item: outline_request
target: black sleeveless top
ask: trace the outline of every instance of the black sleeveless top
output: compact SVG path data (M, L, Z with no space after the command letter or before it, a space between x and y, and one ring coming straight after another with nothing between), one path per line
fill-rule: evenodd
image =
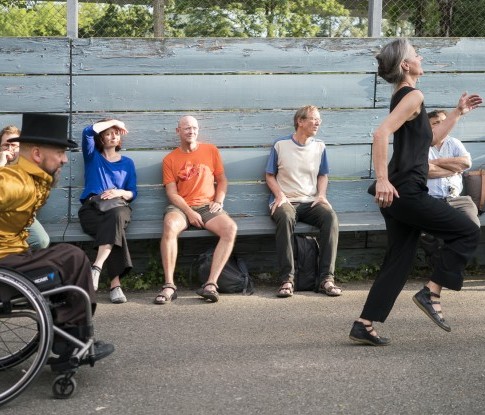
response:
M423 103L420 112L416 118L410 121L406 121L394 134L393 147L393 154L390 162L388 166L388 173L389 181L397 188L403 185L412 183L420 185L423 189L427 189L426 185L429 167L428 162L428 155L433 136L430 123ZM405 86L398 90L393 96L391 100L390 107L391 112L395 108L405 95L416 89Z

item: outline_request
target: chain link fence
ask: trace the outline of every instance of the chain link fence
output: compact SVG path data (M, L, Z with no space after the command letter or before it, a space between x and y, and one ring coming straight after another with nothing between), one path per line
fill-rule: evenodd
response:
M108 2L97 0L89 0L77 2L75 21L77 36L81 38L98 37L365 37L369 35L369 1L355 0L248 0L242 1L220 0L114 0ZM380 35L387 37L401 36L418 37L485 37L485 0L383 0L377 2L382 19L379 23ZM0 36L68 36L68 2L54 1L0 0Z

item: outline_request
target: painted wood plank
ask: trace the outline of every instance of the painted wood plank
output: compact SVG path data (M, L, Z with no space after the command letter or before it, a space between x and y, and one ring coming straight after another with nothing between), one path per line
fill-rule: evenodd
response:
M385 223L380 212L371 212L355 213L344 213L338 214L339 220L339 228L340 232L354 232L377 231L385 230ZM236 217L234 219L238 227L237 233L238 237L242 236L265 235L273 235L276 229L274 221L268 216L260 216L256 217ZM159 239L163 231L163 221L150 220L148 221L133 221L128 227L126 233L129 240ZM56 232L55 237L55 242L69 242L90 241L94 239L83 232L79 223L69 223L61 240ZM198 229L193 227L180 234L180 238L209 237L216 237L211 232L204 229ZM310 225L298 222L295 228L295 233L312 234L318 233L318 229ZM46 228L50 232L51 228Z
M2 97L2 112L69 112L69 77L61 75L43 76L30 76L0 76L0 94Z
M214 73L301 73L324 72L376 72L375 55L389 39L323 38L250 39L218 38L152 39L129 39L112 38L108 39L73 39L73 73L110 74L114 73L137 74ZM412 42L424 57L423 67L427 71L485 71L485 40L481 38L413 38Z
M124 139L123 147L127 149L139 149L146 148L157 149L174 148L179 145L179 139L175 132L179 118L184 115L191 115L198 119L199 125L199 140L210 142L219 147L262 146L270 146L275 139L294 133L293 118L296 108L291 110L206 111L170 112L157 112L149 113L145 112L99 113L74 113L72 117L74 140L79 143L83 128L105 117L118 118L124 121L130 132ZM323 123L317 136L328 144L339 144L370 143L372 139L372 132L388 113L387 109L355 109L343 110L325 109L320 111Z
M0 39L0 53L2 58L0 60L0 73L5 74L69 74L70 70L70 41L66 38L54 38L38 37L26 38L4 37Z
M170 76L157 75L147 76L124 76L120 75L102 76L78 76L73 79L73 111L149 111L172 110L271 109L293 109L311 103L320 107L347 108L373 107L374 91L374 76L365 74L323 74L319 75L218 75L208 76L200 75Z
M379 39L354 39L334 38L331 43L326 39L319 38L267 39L194 38L178 39L77 39L73 41L73 69L75 73L109 74L113 73L140 74L214 73L298 73L321 72L370 72L373 68L373 54L378 49Z
M226 176L230 182L264 181L266 164L270 153L270 148L236 148L226 149L222 148L220 152L224 163ZM327 146L330 168L330 177L360 178L369 174L370 162L370 145L353 145L349 146ZM135 163L137 174L137 184L142 185L156 185L162 182L161 166L162 160L170 151L143 150L141 151L123 151L122 155L131 158ZM69 164L65 166L61 176L61 181L68 182L71 177L70 186L83 188L84 184L84 164L81 152L71 152L69 158Z
M266 215L268 211L269 190L265 183L231 183L224 204L226 209L229 214L236 217L245 216L257 216ZM353 212L376 211L377 208L372 197L366 193L371 180L331 180L327 193L329 201L337 212ZM133 220L161 220L165 209L168 203L165 192L161 185L138 186L138 198L132 203L133 215ZM79 197L83 188L73 188L71 199L71 220L78 221L77 212L80 207Z
M69 188L53 188L45 205L38 211L37 216L39 220L43 225L49 223L51 224L62 223L66 224L68 220L69 200Z
M232 111L168 112L148 113L144 112L116 113L73 113L71 118L73 125L72 137L79 145L81 141L81 132L84 127L106 116L122 119L128 126L130 133L124 137L123 148L128 149L171 149L178 146L179 140L175 132L175 128L180 117L187 114L195 116L200 123L199 140L213 143L220 148L229 147L269 147L276 138L291 134L294 130L292 121L295 110L263 110L242 112ZM323 123L316 138L324 140L327 145L338 144L342 145L366 143L372 143L372 133L389 112L386 108L379 109L331 110L321 110ZM485 131L482 121L485 117L485 107L481 107L461 118L450 134L465 142L485 141ZM0 114L0 127L12 124L21 127L21 114L17 113ZM443 108L449 111L453 108Z
M482 85L485 85L485 72L481 73L452 73L448 74L442 73L430 73L426 74L421 78L417 86L424 94L424 102L427 110L444 107L449 107L457 104L460 96L465 90L469 93L478 93L484 95L481 91ZM376 86L376 107L384 107L389 108L389 104L392 93L392 86L379 79Z
M127 149L171 149L178 146L179 139L175 132L179 118L184 115L192 115L199 120L199 140L213 143L220 148L238 146L270 146L275 139L294 132L293 121L295 110L225 111L169 112L108 113L103 115L92 113L74 113L72 117L74 140L80 143L81 132L84 127L106 116L122 119L128 127L130 132L124 139L123 147ZM351 109L347 110L327 109L321 110L322 122L317 138L324 140L326 144L349 144L372 143L372 133L388 114L388 108L377 109ZM485 117L485 107L481 107L461 118L451 133L464 142L470 141L485 140L485 132L482 121ZM0 125L5 125L10 122L5 121ZM443 108L449 111L453 108Z
M478 169L483 164L485 168L485 142L474 143L466 142L465 145L466 150L470 153L472 161L472 169Z

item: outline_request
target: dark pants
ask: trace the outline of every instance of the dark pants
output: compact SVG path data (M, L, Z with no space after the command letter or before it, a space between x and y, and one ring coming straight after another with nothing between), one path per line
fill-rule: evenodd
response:
M312 208L310 203L286 203L276 209L272 217L276 224L276 250L279 269L279 277L281 282L294 282L294 276L295 272L292 239L296 222L299 221L312 225L320 229L318 241L320 246L319 267L320 283L323 278L327 278L333 281L334 277L339 231L338 219L336 214L330 207L319 204Z
M78 213L81 225L84 232L94 237L96 247L109 244L113 246L111 253L105 263L108 277L111 280L117 276L122 277L132 269L132 263L130 254L128 248L125 231L131 219L131 207L127 206L114 208L104 212L99 211L88 201L83 204Z
M459 196L457 197L450 197L443 199L438 199L448 204L455 209L463 213L473 221L480 227L480 221L478 217L478 209L470 196ZM427 259L430 264L434 263L439 254L438 250L443 246L443 241L429 234L422 233L420 243L425 253Z
M389 314L410 273L415 257L419 238L422 231L443 240L443 246L436 261L430 280L441 286L457 291L462 288L463 280L463 271L467 263L476 250L480 236L480 227L468 217L442 201L429 196L426 188L421 187L417 184L409 184L398 189L400 197L395 199L390 207L381 210L386 223L388 242L388 248L379 274L371 288L360 318L372 321L384 322Z
M30 251L20 254L13 254L1 259L0 260L0 266L9 267L20 272L26 272L31 271L45 267L53 267L59 271L63 285L75 285L85 290L88 294L91 300L93 313L96 305L95 296L92 282L90 262L84 251L75 246L68 244L59 244L48 248L39 250L34 252ZM56 325L84 326L86 322L85 302L80 298L78 293L67 292L65 301L55 308L53 315Z

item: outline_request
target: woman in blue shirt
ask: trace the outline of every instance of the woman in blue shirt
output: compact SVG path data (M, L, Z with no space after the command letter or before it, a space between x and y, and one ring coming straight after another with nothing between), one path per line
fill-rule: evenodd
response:
M131 208L128 204L137 197L136 174L133 160L120 154L122 142L121 136L128 132L123 122L115 119L105 119L85 128L82 134L82 147L85 171L85 188L80 198L82 205L78 213L81 225L84 231L95 238L95 244L98 249L97 257L92 266L93 286L97 290L101 271L105 262L108 276L111 282L110 287L110 298L113 303L123 303L127 301L121 287L120 278L130 271L132 267L132 263L126 239L125 230L131 219ZM99 210L99 203L104 204L108 200L118 200L117 206L104 210Z

